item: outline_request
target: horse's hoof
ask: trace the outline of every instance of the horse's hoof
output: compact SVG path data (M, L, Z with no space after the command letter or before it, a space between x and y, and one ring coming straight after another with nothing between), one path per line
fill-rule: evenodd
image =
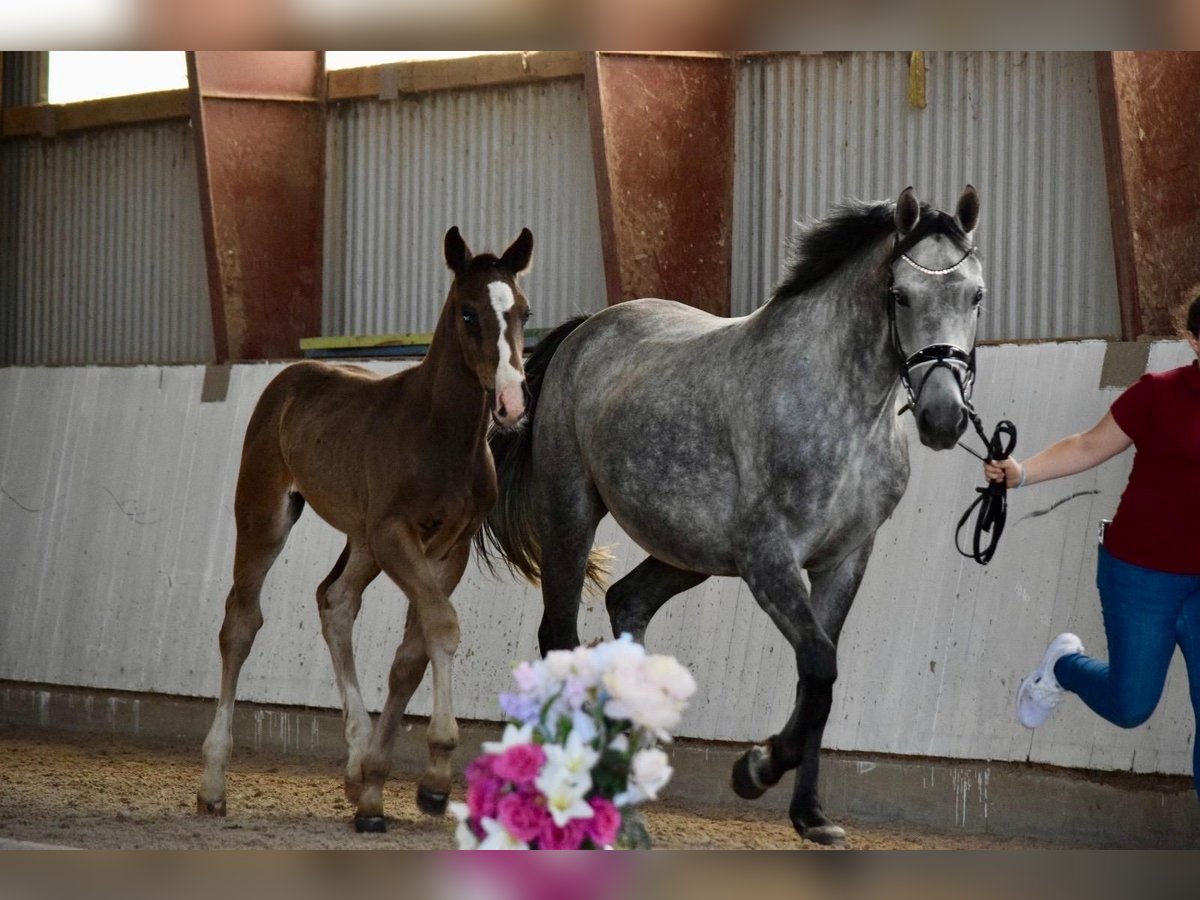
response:
M197 812L201 815L207 815L223 817L226 815L226 802L225 797L215 801L208 801L198 794L197 797Z
M766 758L766 754L763 748L756 745L744 753L735 763L732 770L731 783L734 792L740 797L747 800L755 800L761 797L771 785L764 782L758 774L759 767Z
M834 847L844 847L846 842L846 835L844 829L834 824L828 824L806 827L795 823L796 831L805 839L817 844Z
M421 812L431 816L444 816L448 803L448 793L433 790L422 786L418 786L417 795L417 805Z
M381 815L374 815L370 816L356 815L354 820L356 833L385 833L387 829L385 817Z

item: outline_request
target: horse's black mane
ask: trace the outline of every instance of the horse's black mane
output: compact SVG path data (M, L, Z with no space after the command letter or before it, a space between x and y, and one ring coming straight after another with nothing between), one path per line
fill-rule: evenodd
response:
M784 277L773 293L773 299L794 296L812 287L841 267L850 257L895 231L895 201L866 202L851 200L835 208L829 216L810 225L802 226L791 242L789 259ZM930 235L938 234L947 236L964 252L973 245L954 217L922 202L917 226L897 247L901 253Z

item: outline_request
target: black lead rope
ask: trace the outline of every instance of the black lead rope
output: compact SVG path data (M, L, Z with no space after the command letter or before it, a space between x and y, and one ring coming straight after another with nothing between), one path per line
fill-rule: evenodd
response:
M1007 506L1007 483L1003 481L989 481L985 487L976 487L977 497L960 518L955 533L955 545L960 555L972 559L981 565L987 565L993 557L1006 524ZM959 445L982 461L1000 461L1009 457L1015 449L1017 437L1015 424L1008 420L1000 420L990 440L986 437L980 418L968 403L968 414L976 430L987 449L987 457L982 456L960 443ZM962 549L961 532L977 508L978 512L975 522L971 552ZM990 539L984 544L984 535L990 535Z

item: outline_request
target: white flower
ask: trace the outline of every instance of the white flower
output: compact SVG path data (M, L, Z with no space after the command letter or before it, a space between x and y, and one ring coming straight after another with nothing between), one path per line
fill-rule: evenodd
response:
M481 748L484 754L502 754L510 748L516 746L531 743L533 735L534 723L528 723L522 726L517 726L511 723L506 726L500 742L491 741L482 743Z
M547 759L543 772L550 773L552 778L564 777L578 781L585 781L590 789L591 782L591 770L599 760L601 754L586 742L580 732L572 730L564 745L548 744L543 746Z
M639 751L632 756L628 789L613 799L616 806L622 806L639 803L645 800L655 800L673 773L666 754L660 749L654 748Z
M580 710L576 710L571 717L572 725L571 736L578 736L582 743L591 745L598 735L597 727L592 716Z
M608 748L618 753L626 753L629 749L630 745L629 736L622 732L616 735L608 744Z
M582 778L573 777L565 768L551 769L548 765L534 782L545 798L547 810L557 826L564 827L569 820L590 818L595 815L591 806L584 798L591 788L590 772Z
M455 835L459 850L469 850L478 849L479 841L469 826L468 822L470 814L468 806L464 803L458 802L449 803L448 811L457 821Z
M560 681L565 681L572 673L574 655L572 651L566 650L554 650L547 653L544 659L546 670L550 677Z
M603 708L606 715L615 719L627 719L651 732L661 740L670 742L672 729L677 726L686 703L695 690L695 682L689 672L670 656L637 657L626 655L615 659L604 679L604 685L611 696Z
M485 838L479 844L477 849L484 850L529 850L529 844L518 840L512 835L496 819L485 817L479 821L486 834Z
M619 639L598 645L590 650L590 662L597 674L602 674L606 672L620 659L630 659L639 660L645 656L645 650L641 645L634 642L630 634L624 632Z

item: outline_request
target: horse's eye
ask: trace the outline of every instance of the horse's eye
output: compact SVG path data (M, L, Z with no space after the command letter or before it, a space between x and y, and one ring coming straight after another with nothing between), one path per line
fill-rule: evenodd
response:
M479 324L478 314L473 309L465 308L462 313L462 317L465 324L471 327L477 327Z
M903 291L897 288L892 288L891 294L897 306L908 308L909 306L909 301Z
M529 320L532 312L528 309L524 309L521 314L520 317L522 324L526 324Z
M977 291L974 297L974 304L977 306L981 304L984 298L985 294L985 290L981 286Z

